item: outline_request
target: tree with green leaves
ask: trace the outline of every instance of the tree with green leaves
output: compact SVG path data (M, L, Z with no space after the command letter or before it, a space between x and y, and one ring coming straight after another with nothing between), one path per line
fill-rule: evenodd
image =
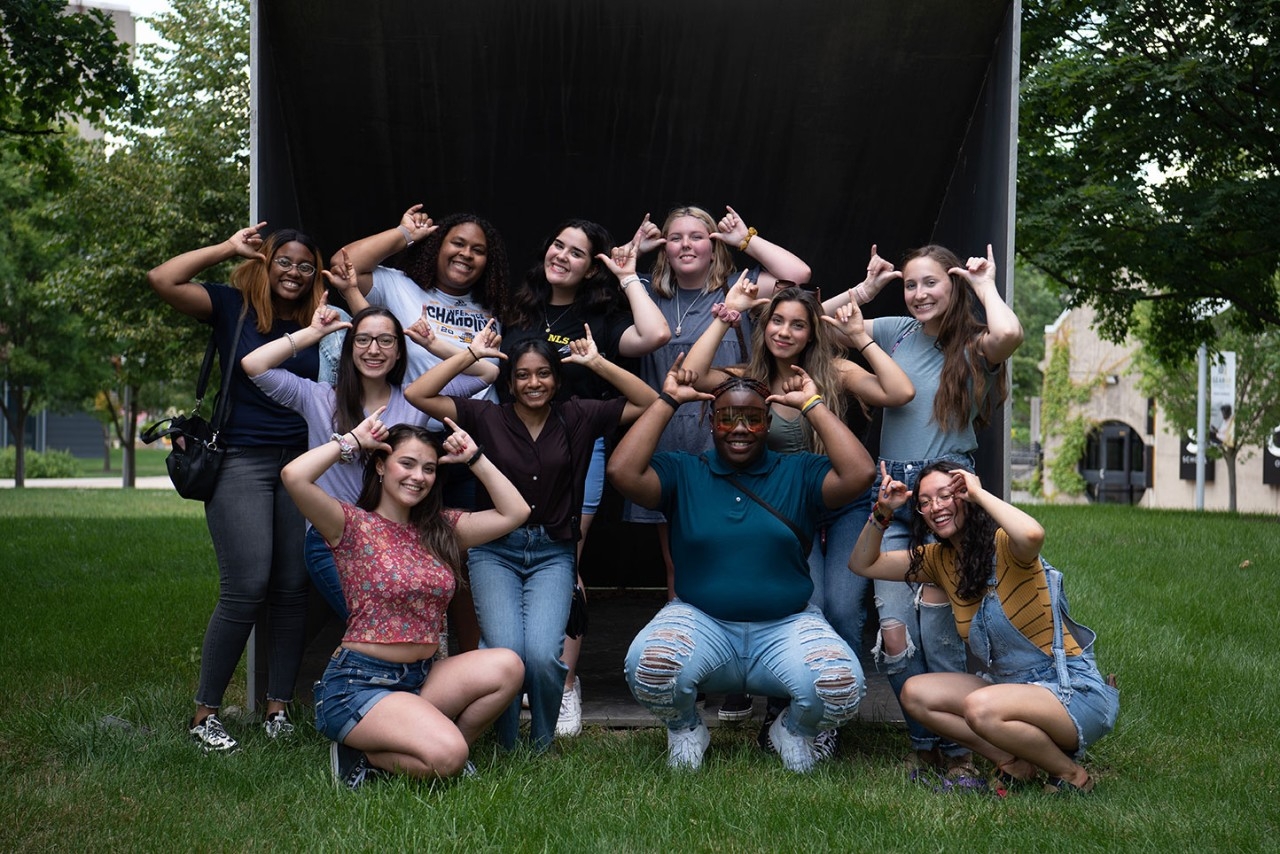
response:
M82 314L68 311L48 276L70 252L63 229L52 212L56 197L48 185L48 175L37 165L19 160L15 153L0 148L0 289L0 377L8 394L0 394L0 406L16 450L15 484L22 487L25 481L26 425L30 414L43 408L71 409L93 391L102 380L101 361L94 356Z
M76 225L75 261L61 269L54 280L67 302L82 311L118 369L116 383L128 393L99 398L114 407L130 401L131 411L105 413L110 423L119 425L121 445L125 448L125 484L133 485L135 427L139 411L188 404L209 330L165 307L145 284L147 270L194 246L207 244L244 226L248 219L249 153L248 0L171 0L171 10L150 21L163 42L139 47L143 91L151 103L165 105L149 112L143 125L116 124L111 127L116 145L84 144L75 153L80 180L75 194L64 197L62 216Z
M1223 331L1201 308L1206 301L1235 306L1230 325L1248 333L1280 326L1280 143L1280 0L1236 0L1230 4L1203 0L1025 0L1023 25L1017 243L1020 256L1069 289L1075 303L1095 306L1103 335L1120 342L1134 323L1136 306L1148 304L1151 324L1146 346L1161 360L1174 363Z
M67 119L81 118L96 124L123 110L141 110L137 78L130 64L129 47L117 41L110 17L100 10L68 11L66 0L6 0L0 6L0 146L14 149L23 160L40 165L56 183L65 183L72 175L63 144L75 134Z
M1247 461L1255 449L1265 446L1280 421L1280 328L1271 328L1259 333L1244 332L1238 319L1230 311L1209 320L1219 330L1216 337L1218 352L1234 352L1236 356L1236 386L1231 429L1206 446L1206 455L1224 459L1228 479L1229 511L1237 508L1237 463ZM1145 393L1155 398L1180 438L1197 428L1197 400L1188 390L1197 388L1197 357L1193 354L1174 362L1162 361L1153 350L1144 345L1136 352L1133 367L1141 375L1140 386ZM1137 328L1138 339L1144 340L1151 331L1148 319L1142 317Z

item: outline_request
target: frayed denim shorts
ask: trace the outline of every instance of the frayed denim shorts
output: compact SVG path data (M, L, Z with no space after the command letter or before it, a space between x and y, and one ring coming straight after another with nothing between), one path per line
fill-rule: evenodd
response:
M321 678L313 686L314 698L315 724L318 731L327 738L341 742L346 736L381 699L394 691L420 691L428 675L432 662L428 659L406 664L384 661L340 646L333 654Z

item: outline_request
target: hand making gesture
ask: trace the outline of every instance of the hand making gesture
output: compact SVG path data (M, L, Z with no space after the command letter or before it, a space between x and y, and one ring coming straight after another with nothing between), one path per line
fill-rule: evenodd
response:
M350 329L352 325L349 321L343 321L339 312L328 305L328 292L323 292L318 305L313 315L309 328L321 337L339 330Z
M264 240L260 232L267 224L266 220L254 225L237 231L226 241L236 255L249 259L256 259L265 263L269 260L259 252Z
M726 204L726 214L717 222L717 231L710 234L710 239L722 242L734 249L740 248L743 242L748 239L749 231L748 226L740 215L731 207Z
M799 365L792 365L793 375L783 380L783 393L770 395L766 400L767 404L779 404L797 409L801 409L810 398L819 393L816 384L808 374Z
M433 222L430 216L422 211L422 204L415 204L403 213L398 227L404 234L408 243L415 243L425 239L438 228Z
M438 460L439 464L462 463L467 463L475 454L478 448L477 444L467 432L461 428L450 418L446 417L442 422L452 431L442 442L445 455Z
M698 391L695 387L698 377L698 372L682 368L686 353L680 352L665 376L662 392L669 395L679 404L697 401L715 399L712 394Z

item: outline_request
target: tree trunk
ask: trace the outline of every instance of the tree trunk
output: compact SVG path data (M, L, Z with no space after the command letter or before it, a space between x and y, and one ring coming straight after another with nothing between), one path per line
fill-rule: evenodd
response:
M15 454L15 488L23 488L25 484L25 431L27 416L27 400L23 390L18 388L16 396L17 400L13 410L18 416L10 422L10 426L14 440Z
M1229 499L1228 510L1233 513L1237 511L1237 481L1236 460L1239 450L1223 447L1223 455L1227 474Z
M126 386L126 397L122 410L122 418L123 422L121 431L122 447L122 488L134 488L136 484L136 456L135 449L138 414L137 409L138 394L136 386Z
M109 424L102 422L103 444L103 474L110 473L111 463L111 447L112 429Z

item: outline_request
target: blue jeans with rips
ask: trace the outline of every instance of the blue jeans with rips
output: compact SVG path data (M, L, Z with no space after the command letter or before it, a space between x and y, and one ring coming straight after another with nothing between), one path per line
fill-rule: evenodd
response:
M534 750L546 750L553 741L567 670L561 659L565 630L575 583L575 543L571 540L551 540L542 526L522 526L506 536L469 551L468 560L471 587L483 645L487 648L508 648L518 653L525 665L524 691L528 694L531 720L530 737ZM513 748L518 738L520 703L518 696L494 725L501 746Z
M206 522L212 539L219 571L219 597L204 636L196 703L213 708L221 707L223 696L259 616L265 610L268 617L268 672L267 699L292 702L304 646L308 578L303 555L304 519L280 481L280 471L301 449L278 447L230 447L228 451L213 495L205 507Z
M632 642L626 656L625 674L634 698L673 732L697 726L696 693L746 693L791 698L787 727L794 733L810 737L851 720L866 690L863 671L853 652L815 607L775 620L743 622L719 620L677 599L668 602Z

